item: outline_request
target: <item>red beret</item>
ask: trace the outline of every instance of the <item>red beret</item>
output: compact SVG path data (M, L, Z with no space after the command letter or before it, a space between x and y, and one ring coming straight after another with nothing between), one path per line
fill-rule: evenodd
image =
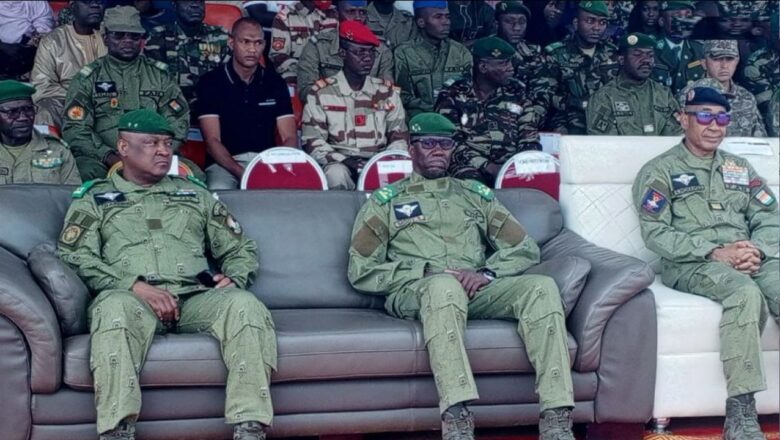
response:
M366 25L354 20L348 20L339 23L339 34L340 38L357 44L363 44L377 47L380 45L380 41L376 36Z

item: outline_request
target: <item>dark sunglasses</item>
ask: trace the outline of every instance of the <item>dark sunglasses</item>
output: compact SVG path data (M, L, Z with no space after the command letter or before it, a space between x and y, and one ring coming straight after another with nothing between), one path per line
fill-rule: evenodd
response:
M711 112L703 111L698 112L685 112L685 114L695 116L698 124L703 125L710 125L712 122L714 120L718 126L724 127L730 124L731 118L731 114L724 112L722 112L715 114Z
M128 38L135 42L139 41L144 38L145 35L140 33L126 32L119 32L113 31L109 33L114 39L118 40L122 40Z
M424 138L426 139L415 140L412 142L420 144L421 148L427 150L431 150L438 147L444 150L449 150L453 149L455 145L455 141L451 139L438 139Z
M34 117L37 111L37 107L34 105L28 105L9 109L0 109L0 113L4 115L9 119L14 120L18 119L23 112L27 116Z

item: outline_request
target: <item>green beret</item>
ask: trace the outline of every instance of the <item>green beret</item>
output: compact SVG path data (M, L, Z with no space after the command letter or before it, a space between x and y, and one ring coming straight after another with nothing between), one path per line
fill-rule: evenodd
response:
M424 136L428 135L435 136L452 136L457 130L454 124L447 118L437 113L419 113L410 120L409 124L410 136Z
M579 5L579 9L592 14L599 16L605 17L609 17L609 9L607 3L604 1L600 1L597 0L593 1L582 1Z
M488 58L501 59L511 59L515 54L515 50L507 41L495 36L481 38L475 41L472 49L473 55L475 59L484 59Z
M674 0L670 1L663 1L661 4L661 12L669 11L685 9L695 10L695 7L692 1L678 0Z
M141 17L139 11L133 6L119 6L107 9L106 8L103 22L105 30L111 32L123 32L145 34L146 30L141 23Z
M518 0L511 0L507 1L502 1L496 4L495 9L495 15L497 19L500 15L508 14L524 14L527 18L531 18L531 14L530 10L526 7L522 1Z
M656 39L652 36L641 33L635 32L636 33L631 33L620 38L619 43L620 48L624 49L633 48L654 48L656 43Z
M175 134L167 119L156 112L148 109L137 109L124 114L119 120L118 125L118 131L124 131L140 133L157 134L161 134L175 136Z
M35 93L35 87L29 84L13 80L2 80L0 83L0 102L22 99L28 99Z

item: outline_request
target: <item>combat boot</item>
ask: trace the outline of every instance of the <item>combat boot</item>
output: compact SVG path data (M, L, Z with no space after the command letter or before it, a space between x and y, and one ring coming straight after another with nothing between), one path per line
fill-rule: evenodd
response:
M750 393L728 398L726 402L726 418L724 423L723 440L766 440L759 425L754 396Z
M474 420L473 415L463 404L458 404L447 409L442 416L442 440L474 440Z
M539 440L575 440L572 430L573 422L570 408L565 407L560 407L543 411L540 418L539 425Z
M121 421L116 428L112 430L102 434L99 437L100 440L135 440L135 428L134 423L125 421Z
M265 440L266 438L265 428L260 422L254 421L249 421L238 424L234 426L234 431L233 440Z

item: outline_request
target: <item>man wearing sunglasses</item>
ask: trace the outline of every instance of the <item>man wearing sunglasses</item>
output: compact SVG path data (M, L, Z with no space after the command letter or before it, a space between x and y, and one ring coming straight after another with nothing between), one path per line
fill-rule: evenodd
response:
M37 133L34 129L34 121L36 114L36 109L30 97L35 93L35 88L27 84L12 80L0 81L0 184L18 184L35 183L76 185L81 183L75 160L66 146L57 138Z
M757 418L754 393L767 389L761 354L760 335L769 316L778 321L780 286L780 268L777 257L780 246L780 229L777 198L746 159L718 150L730 120L730 105L726 97L713 88L696 87L687 93L684 113L679 117L686 136L681 143L649 162L640 172L633 188L633 196L646 246L663 258L662 282L669 287L708 298L724 306L720 326L721 354L728 392L723 440L764 440Z
M439 397L443 440L474 440L474 417L466 405L479 397L464 343L466 319L501 319L517 321L517 329L536 372L549 372L536 376L541 412L539 426L540 440L573 440L571 410L574 405L564 318L559 291L551 277L521 274L540 262L538 245L487 187L475 181L450 178L447 173L455 143L453 139L456 128L445 116L433 113L421 113L410 120L412 175L407 179L375 191L359 212L353 229L348 274L349 280L356 289L369 294L386 296L385 310L397 318L420 320Z

